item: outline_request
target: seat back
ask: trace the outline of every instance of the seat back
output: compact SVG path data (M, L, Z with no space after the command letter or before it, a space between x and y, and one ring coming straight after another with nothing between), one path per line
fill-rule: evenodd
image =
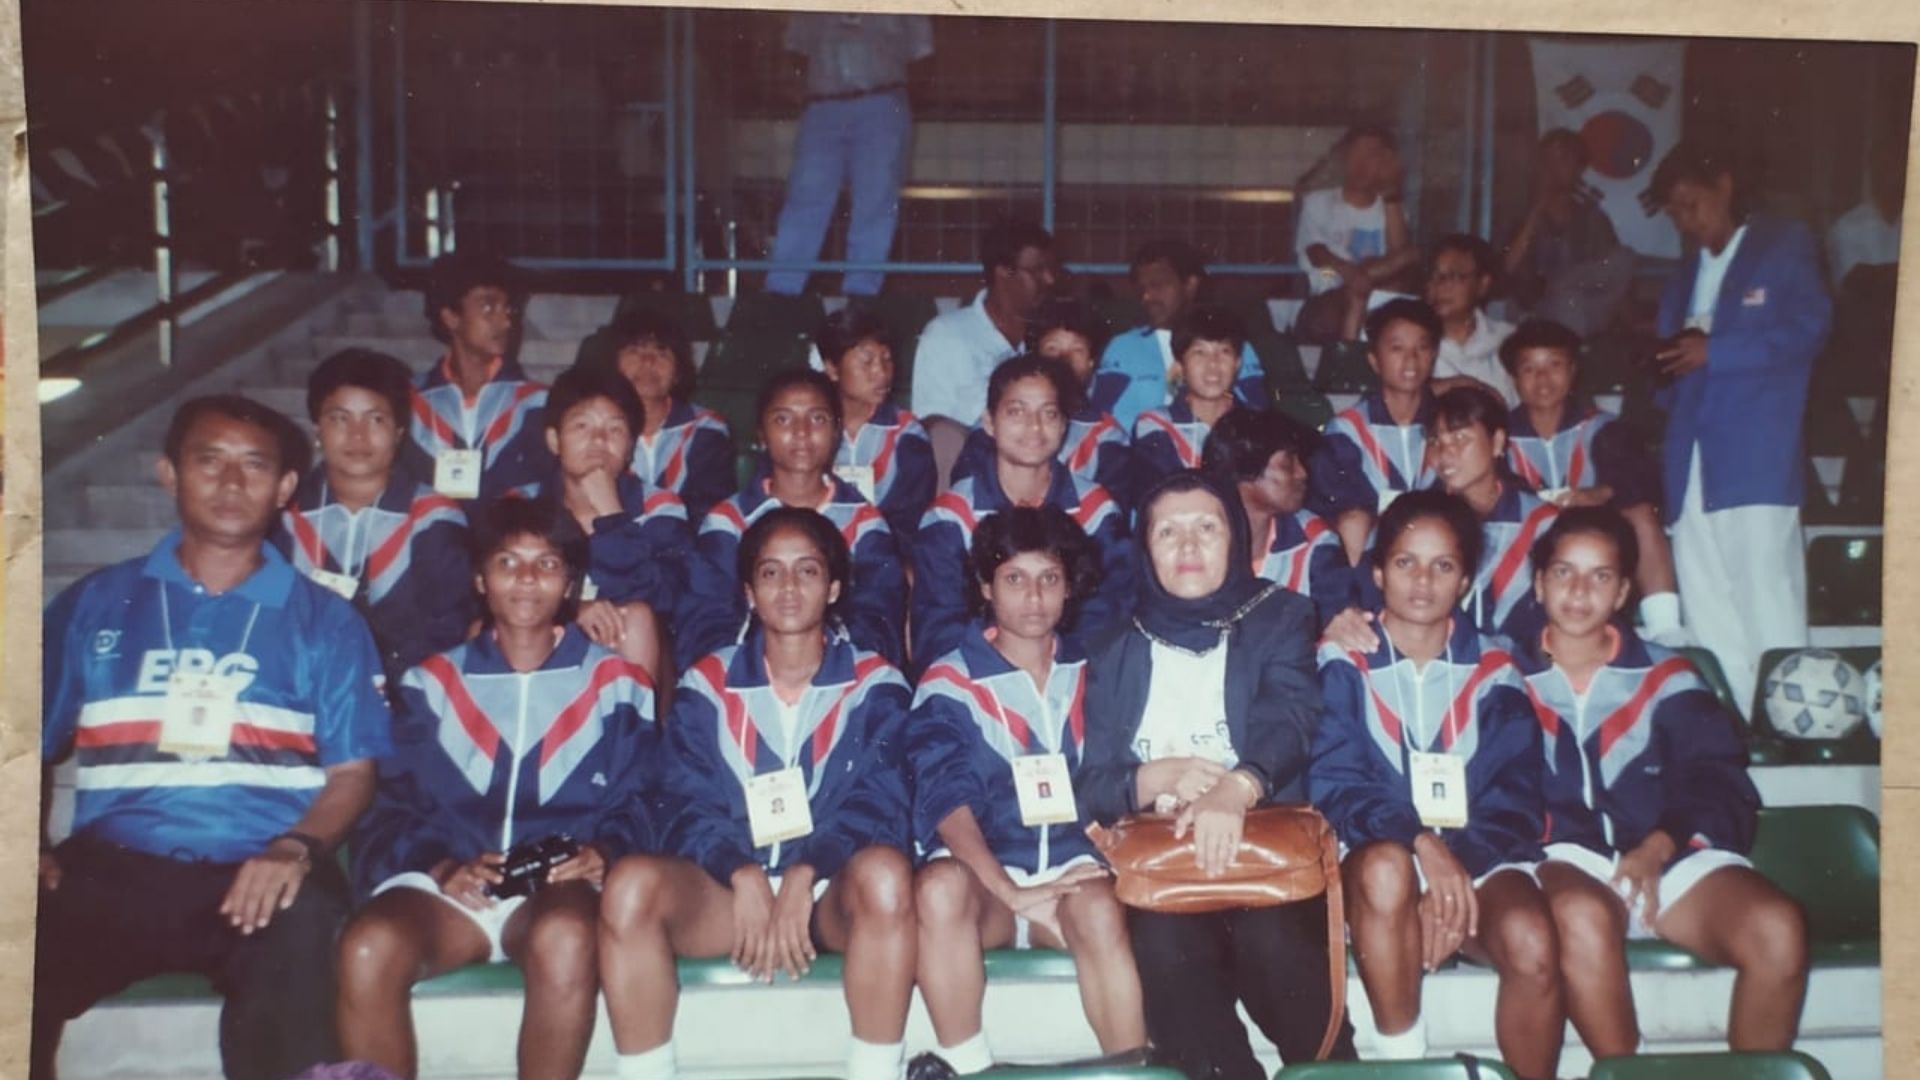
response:
M1463 1056L1454 1058L1401 1061L1337 1062L1307 1062L1285 1066L1275 1075L1275 1080L1475 1080L1515 1080L1515 1074L1502 1063L1491 1059L1471 1059L1471 1066Z
M1672 1054L1649 1054L1601 1059L1594 1064L1589 1080L1831 1080L1830 1074L1817 1060L1803 1053L1788 1051L1772 1053L1737 1052Z
M1879 934L1880 864L1878 822L1872 814L1856 805L1768 807L1760 810L1756 839L1750 857L1759 871L1802 904L1808 918L1809 940L1816 943L1876 940Z
M1878 626L1882 618L1882 572L1884 549L1883 537L1874 536L1820 536L1807 545L1808 614L1811 625Z

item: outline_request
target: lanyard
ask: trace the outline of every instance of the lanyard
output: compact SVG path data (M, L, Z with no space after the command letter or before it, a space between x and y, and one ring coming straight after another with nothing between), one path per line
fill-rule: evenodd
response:
M157 583L159 589L164 640L169 653L174 652L175 648L171 633L171 620L167 586L164 580ZM260 602L256 601L235 652L244 653L261 606Z
M1430 741L1425 730L1424 701L1421 692L1424 688L1424 674L1420 674L1410 693L1404 689L1405 676L1398 666L1402 656L1395 647L1383 620L1379 625L1380 632L1388 647L1390 668L1395 674L1396 689L1401 689L1404 698L1411 701L1420 718L1418 735L1423 751ZM1458 724L1454 699L1453 665L1450 636L1445 653L1447 689L1445 718L1443 722L1449 735L1448 746L1458 738ZM1400 743L1403 771L1403 775L1411 776L1411 754L1405 729L1407 725L1403 722ZM1407 657L1410 666L1414 662Z
M354 510L341 504L346 516L346 532L344 549L340 557L340 564L342 572L357 578L361 576L361 565L371 544L370 535L365 538L357 558L354 550L355 538L364 511L377 507L379 500L377 496L374 502L358 510ZM319 511L328 506L329 490L324 480L321 486ZM324 538L322 544L324 556ZM366 530L370 533L371 525Z

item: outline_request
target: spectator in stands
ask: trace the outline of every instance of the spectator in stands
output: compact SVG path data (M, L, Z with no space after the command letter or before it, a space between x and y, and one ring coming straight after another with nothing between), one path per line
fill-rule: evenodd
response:
M1187 311L1174 325L1171 341L1175 361L1176 393L1170 404L1141 411L1134 425L1133 445L1138 487L1143 488L1172 473L1200 467L1201 455L1209 430L1235 407L1234 384L1240 351L1246 346L1241 321L1225 309L1200 304Z
M1642 598L1637 609L1647 638L1673 645L1683 640L1671 549L1659 515L1659 474L1631 427L1591 405L1571 406L1581 348L1580 338L1561 324L1535 319L1525 321L1501 346L1500 361L1514 379L1521 401L1509 414L1506 463L1508 473L1549 503L1564 508L1607 505L1617 508L1632 526L1641 552L1636 576Z
M1868 197L1841 216L1830 226L1826 239L1830 279L1836 294L1845 290L1855 268L1887 268L1871 272L1888 274L1898 264L1906 166L1906 146L1904 140L1884 137L1874 144L1867 173Z
M1470 387L1447 391L1436 399L1429 437L1429 456L1440 486L1467 502L1482 526L1481 557L1471 577L1471 588L1464 606L1479 632L1521 639L1538 632L1543 617L1531 588L1532 575L1528 556L1535 538L1554 521L1559 509L1513 481L1505 466L1508 414L1498 399L1486 390Z
M683 677L669 724L667 796L677 807L663 847L677 856L637 856L620 861L609 874L602 911L600 967L622 1080L653 1080L675 1076L672 1031L678 995L674 958L727 957L758 980L804 976L820 949L846 954L844 985L854 1033L846 1075L855 1080L896 1080L902 1070L902 1042L913 983L916 930L907 842L909 811L901 749L911 692L897 669L830 628L828 610L850 592L849 557L839 526L808 509L783 507L759 517L741 539L737 576L754 617L744 639L703 658Z
M295 569L351 601L369 623L389 685L396 687L406 668L463 640L475 613L466 573L467 521L457 502L436 492L410 468L400 449L406 444L412 375L398 359L368 350L347 348L324 359L308 379L307 408L317 432L322 461L302 479L291 503L280 515L270 539Z
M1905 180L1905 138L1882 138L1874 147L1868 173L1869 197L1837 220L1826 234L1828 265L1835 300L1832 337L1816 376L1816 384L1853 393L1884 397L1890 376L1894 324L1896 278Z
M1310 464L1311 490L1315 510L1334 523L1350 566L1360 566L1375 516L1403 492L1431 486L1434 475L1427 457L1426 432L1431 422L1433 395L1428 385L1441 332L1440 321L1432 309L1420 301L1396 299L1381 305L1367 316L1368 362L1380 379L1380 388L1327 422L1324 441Z
M1513 325L1491 317L1483 307L1494 286L1497 267L1495 252L1485 240L1466 234L1452 234L1442 239L1434 249L1428 273L1425 298L1442 322L1431 387L1436 395L1458 386L1478 385L1497 394L1510 409L1519 402L1512 380L1499 361L1500 345L1513 330Z
M1621 244L1593 189L1583 181L1589 157L1585 141L1572 130L1557 128L1544 134L1537 145L1531 198L1527 214L1505 244L1503 260L1507 289L1517 303L1537 316L1560 322L1583 336L1590 336L1610 326L1631 286L1635 254Z
M1505 649L1453 613L1471 586L1470 568L1482 563L1480 525L1464 498L1439 491L1419 491L1399 498L1381 517L1371 576L1384 599L1377 645L1367 652L1329 640L1319 653L1326 714L1314 744L1309 796L1337 830L1347 851L1342 869L1355 956L1387 1060L1424 1058L1428 1044L1421 1014L1421 979L1462 949L1499 972L1494 1029L1504 1061L1524 1078L1554 1077L1565 1025L1553 918L1533 875L1543 823L1541 734L1519 674Z
M32 1076L51 1077L63 1023L137 980L168 971L212 976L226 999L219 1031L224 1072L237 1080L276 1080L337 1056L330 1018L334 993L333 945L347 911L347 889L332 851L372 798L376 759L392 750L380 658L366 624L345 600L297 573L264 538L299 481L305 439L287 419L246 397L193 398L172 415L157 478L176 501L181 523L147 555L92 573L61 593L44 616L43 791L51 790L52 764L72 754L78 767L71 836L50 847L43 799L33 1014Z
M871 312L851 308L829 315L813 338L827 375L836 385L845 430L832 467L837 477L859 489L861 496L881 509L897 541L909 540L936 492L937 476L927 433L915 416L892 402L895 364L886 326Z
M1058 456L1077 479L1098 483L1127 505L1132 481L1132 451L1127 432L1108 411L1128 381L1117 372L1098 369L1097 362L1109 339L1090 309L1081 300L1059 299L1045 303L1029 322L1028 352L1065 363L1081 387L1080 405L1068 418L1067 430ZM954 483L991 465L994 455L993 442L981 426L972 428L949 477Z
M649 801L661 774L652 682L646 672L591 641L567 615L586 568L586 553L563 507L554 502L507 498L487 505L475 527L473 584L488 610L488 627L472 640L428 659L403 677L395 726L396 753L381 762L378 797L353 840L357 887L370 897L340 938L339 1030L343 1054L412 1077L419 1067L408 999L414 982L467 964L510 961L523 969L526 990L517 1064L522 1077L577 1077L584 1063L596 1015L599 888L613 859L652 846ZM577 852L524 885L507 882L509 852L561 836L578 843Z
M800 367L778 373L763 387L756 410L769 467L744 489L717 505L700 526L678 623L675 653L682 671L702 655L736 642L749 610L736 573L740 540L755 520L781 506L815 509L837 525L851 554L851 578L845 603L837 608L857 646L894 660L903 658L907 584L905 560L883 514L853 485L831 471L842 433L841 400L835 384L824 374Z
M1305 507L1308 501L1308 464L1320 442L1319 433L1286 415L1269 410L1238 409L1224 416L1205 440L1201 466L1223 485L1233 486L1248 522L1256 575L1312 599L1321 625L1352 604L1352 571L1331 524Z
M691 520L700 521L713 505L731 493L736 483L734 450L728 425L717 413L691 402L697 376L691 346L684 332L673 321L642 309L620 313L610 325L609 351L582 362L604 364L610 359L643 401L646 426L636 432L632 472L651 487L673 492L683 501Z
M900 189L907 173L911 136L911 113L907 89L907 67L933 53L932 20L923 14L837 13L795 13L787 16L784 48L805 58L806 105L794 135L794 155L770 257L783 268L818 258L844 182L851 195L846 261L877 264L888 259L899 212ZM885 277L879 271L857 270L846 273L842 291L848 296L879 294ZM765 279L768 293L799 295L809 274L798 268L775 270Z
M1382 127L1363 125L1350 128L1339 144L1342 163L1341 187L1310 191L1301 200L1295 230L1295 251L1298 264L1306 270L1311 295L1296 317L1295 333L1304 342L1323 345L1357 338L1376 290L1386 289L1418 264L1421 256L1410 235L1402 201L1403 172L1392 135Z
M1016 508L988 516L974 534L967 577L981 621L971 624L958 647L932 663L920 682L907 728L906 753L914 797L914 835L929 859L915 877L916 909L919 918L918 981L944 1060L961 1075L984 1071L994 1062L982 1025L983 949L1037 945L1073 953L1084 1010L1103 1052L1115 1053L1146 1046L1140 980L1111 880L1079 824L1071 780L1084 752L1086 660L1057 630L1072 623L1077 598L1092 594L1098 582L1098 553L1079 526L1058 507Z
M516 270L504 262L483 255L446 255L435 262L426 293L426 317L431 333L449 347L441 360L422 375L415 390L411 426L412 442L437 492L461 501L470 511L476 501L540 480L552 466L541 436L546 387L529 379L511 354L516 348L514 327L523 303Z
M1753 699L1758 659L1765 649L1807 644L1805 560L1799 523L1806 461L1802 430L1811 366L1827 335L1832 307L1821 283L1817 250L1810 232L1799 223L1747 212L1743 192L1726 152L1697 143L1681 143L1657 167L1651 188L1656 203L1665 207L1689 249L1662 296L1657 330L1666 338L1655 359L1671 383L1661 393L1669 415L1663 446L1662 487L1687 626L1718 658L1738 701Z
M1101 380L1110 372L1124 381L1108 407L1118 422L1130 431L1140 413L1151 408L1166 406L1172 402L1171 377L1177 359L1172 349L1173 328L1188 308L1201 298L1206 282L1206 267L1199 251L1181 240L1160 240L1146 243L1134 256L1129 271L1149 323L1114 336L1100 357ZM1265 403L1267 394L1262 367L1250 346L1243 344L1234 390L1244 403Z
M995 370L988 387L986 429L994 444L993 466L961 480L937 497L923 519L911 551L915 569L911 626L914 663L921 667L958 646L965 635L969 604L965 570L976 526L983 517L1017 506L1051 505L1065 511L1093 539L1100 553L1101 587L1082 602L1074 637L1084 644L1126 617L1131 603L1133 572L1125 512L1104 487L1077 478L1057 458L1067 424L1077 402L1078 386L1063 362L1021 355Z
M1312 660L1314 621L1310 602L1254 575L1248 533L1235 496L1194 471L1166 477L1141 500L1138 557L1143 567L1134 619L1124 632L1109 636L1089 660L1086 749L1075 783L1084 815L1104 824L1136 811L1178 812L1177 831L1191 830L1202 869L1216 874L1234 859L1247 810L1271 802L1304 800L1308 754L1320 713ZM1144 988L1147 1029L1157 1050L1189 1077L1258 1078L1267 1075L1254 1059L1235 1007L1241 1003L1288 1063L1311 1060L1326 1036L1332 1002L1324 909L1317 901L1197 915L1129 910L1129 925ZM1342 1024L1331 1056L1352 1058L1351 1029Z
M1711 963L1737 968L1727 1032L1733 1050L1786 1050L1794 1042L1808 977L1806 916L1795 901L1753 869L1745 855L1754 839L1759 798L1747 771L1739 719L1728 714L1685 658L1638 638L1623 614L1635 573L1635 530L1611 507L1569 509L1536 543L1534 585L1546 610L1548 629L1523 643L1517 655L1545 735L1546 860L1537 870L1556 922L1565 997L1575 1028L1595 1058L1635 1053L1641 1044L1623 946L1628 939L1659 937Z
M934 317L921 332L915 356L911 395L912 411L928 424L942 417L964 428L979 421L984 409L988 378L999 364L1019 352L1027 332L1027 319L1052 291L1057 278L1053 236L1032 222L1016 219L996 224L984 232L980 240L984 285L970 303Z
M647 671L651 681L660 685L670 674L666 652L667 622L678 609L694 542L684 503L670 491L653 488L630 470L634 433L644 425L644 407L628 381L604 367L575 367L563 373L549 392L546 410L546 441L558 464L546 482L518 492L557 504L570 538L585 541L586 554L575 620L591 641Z

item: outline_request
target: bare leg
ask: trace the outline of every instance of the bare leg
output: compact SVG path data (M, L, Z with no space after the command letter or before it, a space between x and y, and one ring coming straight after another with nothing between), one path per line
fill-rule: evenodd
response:
M1398 844L1380 841L1349 853L1342 866L1342 876L1347 885L1347 909L1356 961L1379 1031L1386 1036L1408 1031L1420 1016L1422 934L1418 918L1419 887L1411 851Z
M1622 509L1622 513L1632 527L1638 544L1640 555L1636 577L1641 595L1647 596L1678 591L1670 542L1651 505L1644 503Z
M518 1047L518 1075L525 1080L577 1078L582 1070L595 1021L598 992L597 937L599 893L585 880L550 885L534 895L509 919L502 936L503 951L524 971L525 1000Z
M1738 866L1713 871L1688 890L1674 906L1659 913L1654 927L1662 937L1714 963L1737 969L1729 1020L1729 1044L1736 1052L1790 1049L1796 1036L1807 984L1809 963L1805 914L1798 903L1756 871Z
M1564 1037L1566 1016L1560 985L1560 961L1552 914L1538 885L1526 874L1509 871L1494 874L1477 887L1479 935L1468 947L1485 955L1499 973L1495 1022L1496 1036L1504 1061L1526 1080L1551 1080L1555 1075Z
M607 874L601 902L598 944L598 964L617 1052L632 1054L654 1049L670 1041L678 997L675 956L708 957L727 955L734 940L732 893L695 864L683 859L641 854L621 859Z
M417 1049L410 1011L411 988L418 980L489 957L490 947L484 931L441 899L418 889L398 888L381 894L366 905L345 928L338 948L339 970L336 1016L343 1059L369 1061L407 1078L417 1074Z
M894 848L876 845L859 850L832 879L815 909L815 924L822 946L845 955L845 992L854 1036L867 1043L889 1044L902 1042L915 974L916 931L912 869L905 854Z
M1050 947L1064 947L1073 955L1083 1008L1104 1053L1116 1053L1147 1045L1142 989L1122 906L1115 898L1111 881L1099 880L1082 883L1075 892L1062 899L1057 909L1064 941L1056 941L1052 933L1036 925L1031 933L1035 942Z
M1580 1037L1595 1058L1633 1054L1640 1041L1624 946L1628 930L1628 913L1622 900L1607 886L1571 865L1548 861L1539 867L1539 879L1553 918L1560 945L1560 967L1566 1007Z
M956 858L935 859L916 873L914 883L917 941L916 978L939 1044L952 1048L982 1031L982 1002L985 990L983 949L1011 944L1015 927L1012 913L988 895L973 873Z

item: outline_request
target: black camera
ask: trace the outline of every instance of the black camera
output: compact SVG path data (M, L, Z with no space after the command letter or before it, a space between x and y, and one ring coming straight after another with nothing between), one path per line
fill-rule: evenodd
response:
M517 844L507 852L501 870L503 880L489 888L489 894L496 898L533 895L547 884L547 873L579 853L580 845L569 836L562 834Z

